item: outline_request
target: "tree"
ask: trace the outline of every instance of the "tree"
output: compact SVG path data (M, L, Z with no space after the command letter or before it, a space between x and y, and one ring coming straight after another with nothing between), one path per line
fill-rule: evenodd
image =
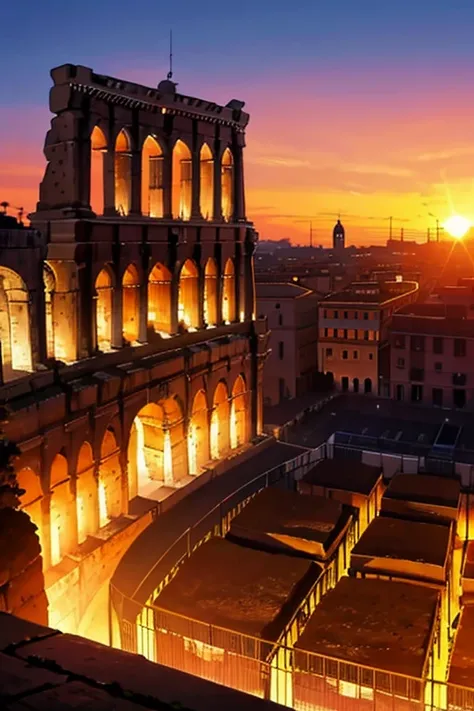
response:
M19 497L26 492L18 486L18 484L13 464L14 459L20 454L18 447L12 442L0 431L0 509L5 508L17 508L19 505ZM2 429L8 419L8 413L6 408L0 406L0 426Z

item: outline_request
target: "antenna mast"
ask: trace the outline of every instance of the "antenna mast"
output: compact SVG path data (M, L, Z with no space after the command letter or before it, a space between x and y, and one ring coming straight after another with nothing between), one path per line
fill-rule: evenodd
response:
M172 64L173 56L172 35L172 31L170 28L169 49L170 49L169 56L169 71L167 77L168 80L171 80L173 75L173 71Z

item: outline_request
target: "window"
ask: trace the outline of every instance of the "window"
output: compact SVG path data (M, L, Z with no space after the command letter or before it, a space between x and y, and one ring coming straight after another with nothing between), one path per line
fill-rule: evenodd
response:
M364 320L368 320L369 317L368 312L364 312L363 316Z
M323 316L326 320L327 316L327 311L325 308L323 312Z
M333 354L333 352L332 348L326 348L326 358L332 358Z
M466 343L465 339L454 339L454 356L459 357L465 357L466 355Z
M453 404L455 408L464 408L466 403L466 391L464 390L454 389L453 392Z
M354 350L353 353L353 358L354 360L358 360L359 356L359 352L356 350Z
M436 372L442 372L442 362L435 362L434 364L434 368Z
M404 335L396 334L394 340L394 347L400 349L405 349L406 346L405 337Z
M424 352L424 350L425 340L423 336L411 336L410 347L412 352Z
M410 380L417 381L423 381L424 379L424 370L420 368L411 368L410 373Z
M335 310L334 313L334 318L337 319L338 319L339 315L337 310Z
M441 337L434 337L433 340L433 353L438 354L442 354L443 352L443 338Z
M369 360L373 360L373 353L369 353Z
M344 311L344 319L348 319L348 312L346 311Z
M336 329L338 328L334 329L334 337L337 338L338 338L338 329Z
M436 406L442 407L443 403L443 390L439 388L433 388L432 391L432 404Z
M354 314L354 320L358 320L359 315L358 311L355 311Z
M278 323L281 327L283 324L283 316L280 312L278 315Z
M369 340L369 331L364 331L364 340Z
M396 367L402 369L405 367L405 359L403 358L397 358L397 363Z
M422 401L423 397L423 386L421 385L412 385L411 388L411 401L414 402L418 402Z
M278 351L279 349L279 359L282 360L283 360L284 356L284 342L280 341Z
M328 337L328 328L325 328L324 331L324 336L327 337Z
M347 339L348 337L348 330L346 329L344 329L344 339Z
M341 380L342 390L343 392L347 392L349 389L349 379L347 376L343 376Z
M462 373L454 373L452 376L452 384L455 386L465 386L466 384L466 375Z
M347 360L348 358L348 352L347 350L343 350L342 353L342 359Z

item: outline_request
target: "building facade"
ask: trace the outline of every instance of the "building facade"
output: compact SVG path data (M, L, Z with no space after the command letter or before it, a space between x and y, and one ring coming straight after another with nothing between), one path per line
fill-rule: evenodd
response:
M266 317L270 332L269 346L271 351L266 363L264 373L264 402L268 405L274 405L284 400L296 397L310 391L314 386L317 372L318 306L318 298L313 292L293 283L273 283L257 282L256 288L257 302L257 314Z
M418 287L417 282L386 282L381 284L374 282L353 282L346 290L330 295L321 301L319 307L319 367L322 372L332 374L336 388L346 392L349 391L379 394L383 392L388 381L389 351L389 326L394 312L416 298Z
M245 216L243 160L247 116L235 99L226 106L179 94L171 80L154 89L96 74L87 67L64 65L53 70L50 109L54 116L44 145L47 164L36 212L30 216L32 229L0 229L0 276L2 364L1 400L8 404L10 415L5 433L22 451L15 465L20 486L26 490L20 505L39 529L51 625L87 636L90 627L99 626L106 636L108 582L123 553L151 521L164 501L251 440L261 431L262 369L266 351L266 325L255 321L253 257L257 235Z

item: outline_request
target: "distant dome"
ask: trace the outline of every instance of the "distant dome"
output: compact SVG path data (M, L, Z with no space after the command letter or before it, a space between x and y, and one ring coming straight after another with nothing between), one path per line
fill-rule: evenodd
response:
M160 82L157 87L160 92L166 95L173 94L177 93L176 92L176 88L177 84L169 79L165 79Z

